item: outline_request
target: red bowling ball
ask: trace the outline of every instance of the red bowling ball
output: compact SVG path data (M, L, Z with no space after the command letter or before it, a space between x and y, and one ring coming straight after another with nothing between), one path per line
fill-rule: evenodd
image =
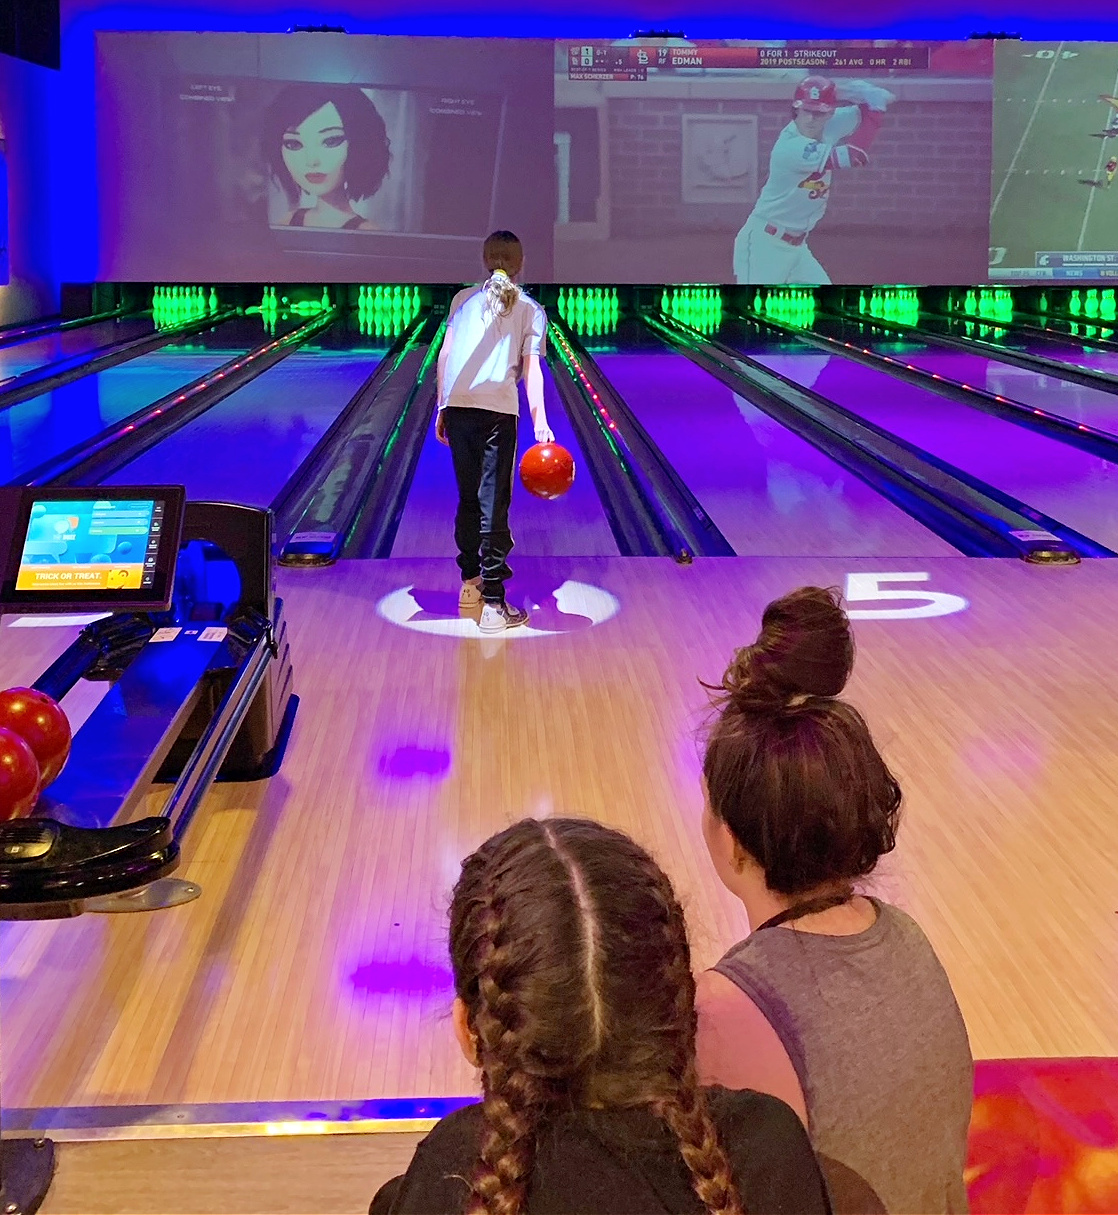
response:
M524 454L519 465L520 478L525 488L535 496L546 499L555 499L566 493L572 486L575 475L575 463L570 452L556 442L532 445Z
M16 733L27 743L36 758L41 774L41 787L45 788L59 775L70 753L72 735L67 717L56 701L45 693L27 687L17 687L0 692L0 726Z
M20 735L11 730L0 727L0 822L29 814L35 805L42 785L40 770L33 751Z

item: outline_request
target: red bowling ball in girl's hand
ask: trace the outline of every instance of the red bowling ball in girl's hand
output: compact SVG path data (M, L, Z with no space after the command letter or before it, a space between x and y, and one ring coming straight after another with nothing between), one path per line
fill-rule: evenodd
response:
M0 727L10 730L22 737L34 754L41 772L41 787L45 788L59 775L70 753L71 733L69 722L60 706L49 695L31 688L17 687L0 692Z
M570 489L575 476L575 465L571 453L557 443L535 444L527 450L521 460L519 468L521 481L526 489L535 496L547 499L559 498Z
M0 821L20 817L29 813L35 806L42 784L39 766L32 750L20 735L11 730L0 727Z

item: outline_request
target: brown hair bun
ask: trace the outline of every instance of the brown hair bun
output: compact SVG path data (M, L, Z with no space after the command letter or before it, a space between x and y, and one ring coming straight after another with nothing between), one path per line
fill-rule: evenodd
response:
M845 887L872 872L880 856L894 848L902 793L857 710L839 697L852 670L854 649L850 627L836 591L804 586L767 606L757 641L736 654L718 686L711 689L718 713L708 737L703 766L711 811L726 824L742 849L759 862L770 890L791 898L838 885Z
M754 644L737 651L723 677L722 684L728 703L741 712L762 712L786 709L794 696L837 696L843 689L853 668L854 646L848 619L842 608L838 590L808 586L800 588L770 603L764 611L761 630Z

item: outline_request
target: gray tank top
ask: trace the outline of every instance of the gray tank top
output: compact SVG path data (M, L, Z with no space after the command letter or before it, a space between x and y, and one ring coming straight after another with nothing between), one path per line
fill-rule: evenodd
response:
M955 1213L968 1211L963 1175L973 1090L973 1063L965 1026L944 969L920 927L900 909L874 899L877 921L863 932L846 936L829 936L776 927L755 933L728 951L714 969L743 990L773 1025L795 1068L805 1097L810 1135L830 1185L836 1213L888 1212L892 1215Z

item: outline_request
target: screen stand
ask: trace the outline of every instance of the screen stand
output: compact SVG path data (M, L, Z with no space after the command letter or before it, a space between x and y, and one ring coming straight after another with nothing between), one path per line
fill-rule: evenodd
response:
M201 895L203 889L196 883L167 876L137 890L83 900L83 911L107 914L111 913L142 912L169 908L193 901Z

